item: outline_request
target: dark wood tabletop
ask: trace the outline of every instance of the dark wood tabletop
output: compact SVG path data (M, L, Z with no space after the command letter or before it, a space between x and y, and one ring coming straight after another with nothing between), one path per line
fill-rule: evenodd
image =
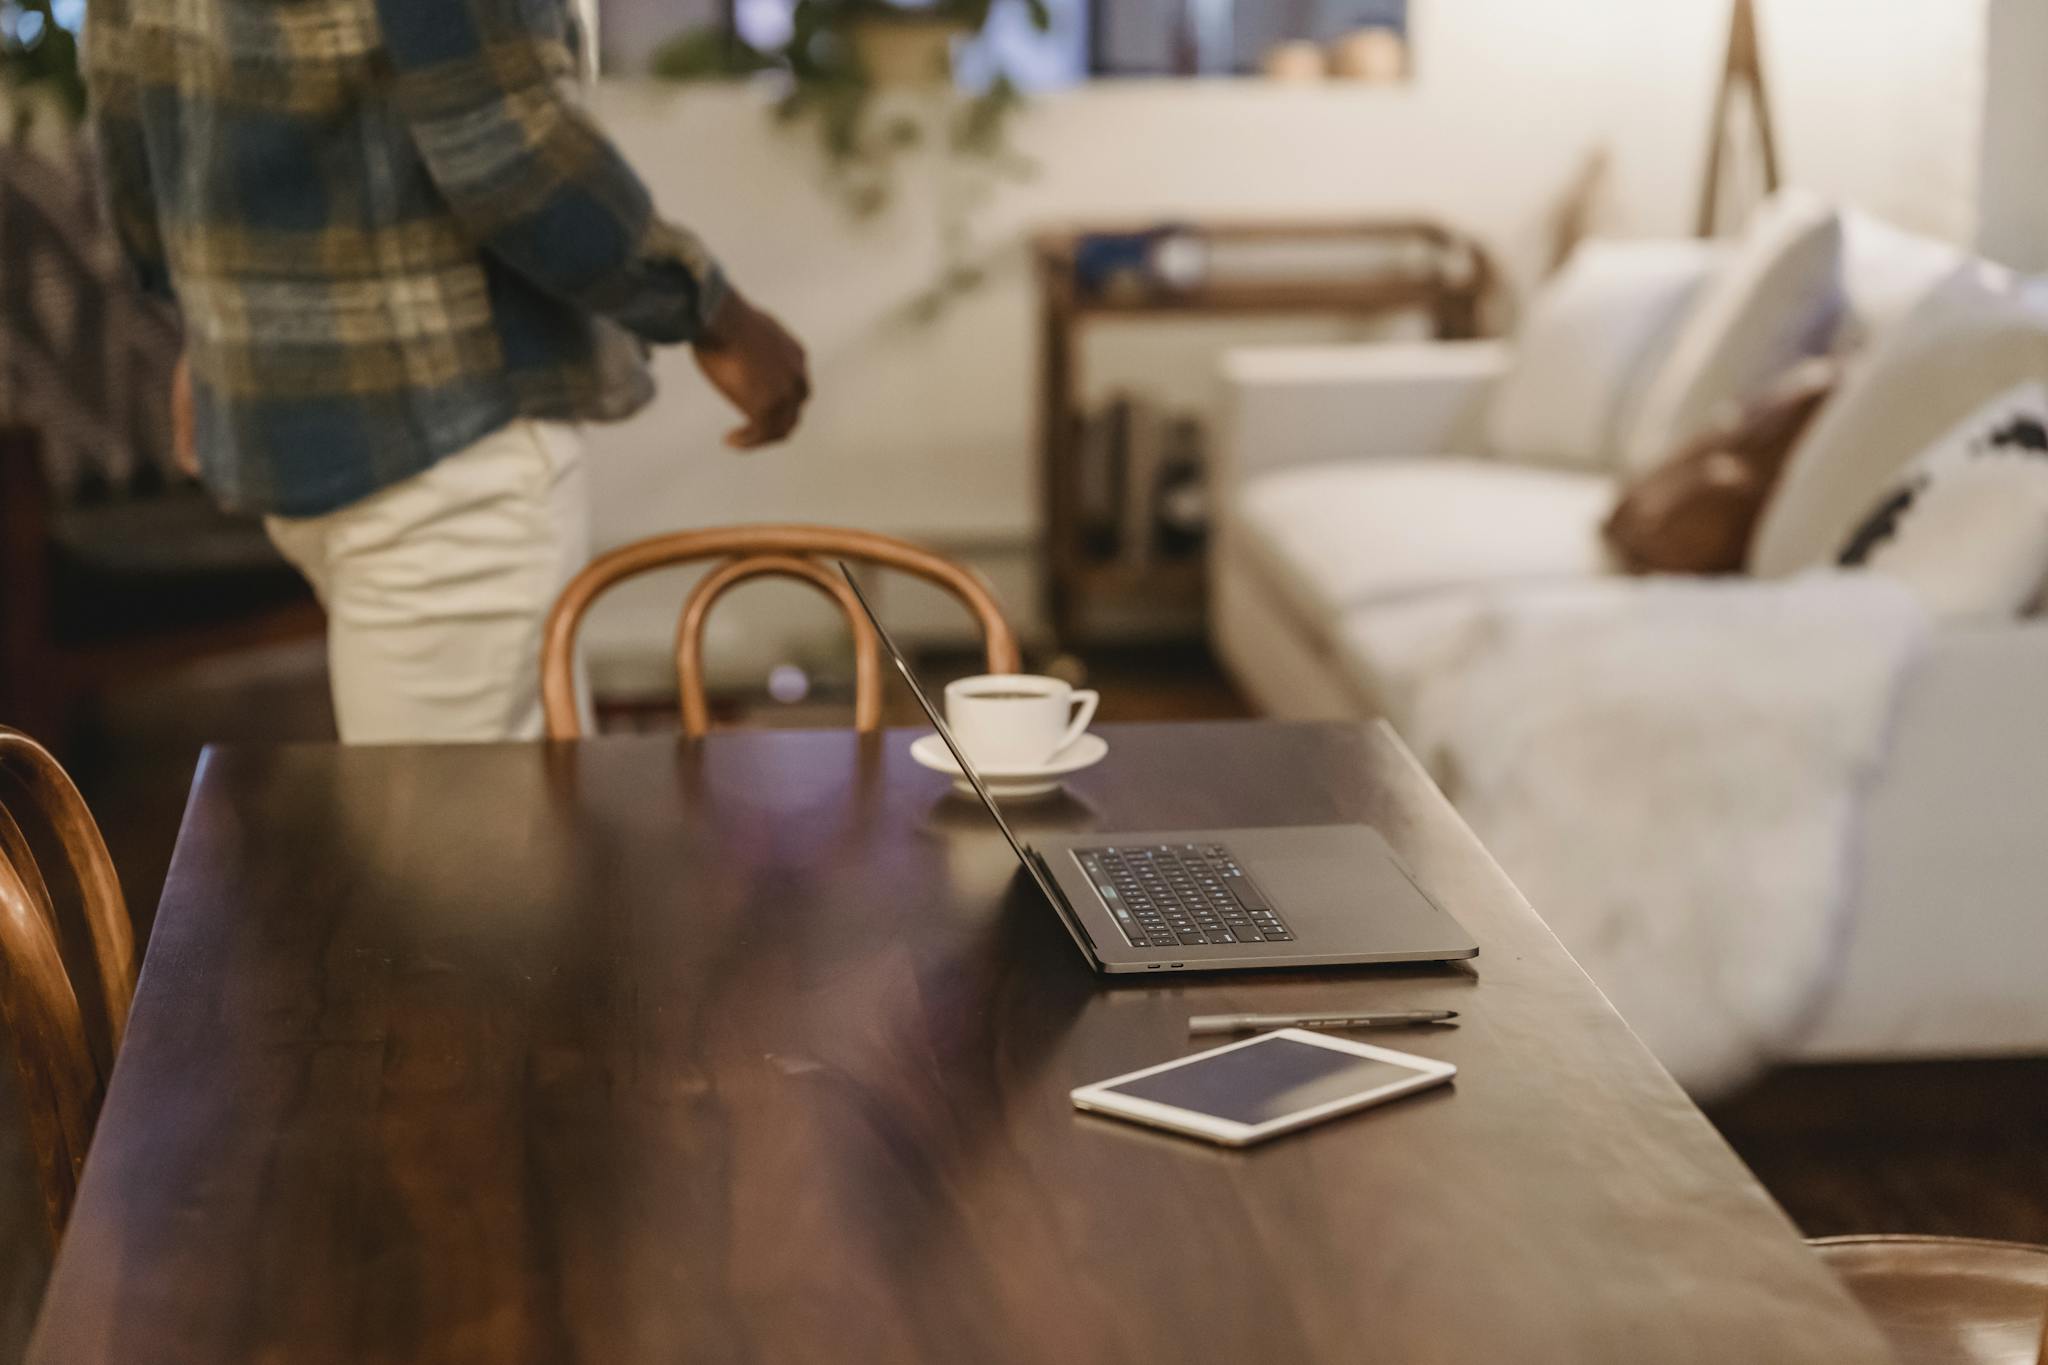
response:
M1380 727L1250 724L1109 728L1110 759L1022 819L1027 827L1179 828L1363 820L1377 825L1483 945L1475 964L1117 982L1094 976L981 813L907 758L908 735L772 732L479 748L223 750L203 760L121 1056L30 1357L40 1365L283 1362L1296 1362L1834 1365L1887 1358L1873 1330L1693 1105L1648 1055L1394 739ZM1239 1153L1073 1112L1070 1088L1199 1049L1185 1027L1191 1013L1331 1006L1457 1008L1459 1030L1374 1037L1460 1066L1457 1084Z

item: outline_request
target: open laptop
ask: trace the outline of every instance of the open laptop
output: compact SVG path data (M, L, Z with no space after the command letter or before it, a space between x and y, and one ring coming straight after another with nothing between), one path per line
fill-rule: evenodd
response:
M1421 891L1379 832L1361 825L1124 832L1039 836L1030 845L1020 840L843 561L839 567L913 694L1016 855L1090 962L1101 972L1246 970L1473 958L1479 948L1459 924Z

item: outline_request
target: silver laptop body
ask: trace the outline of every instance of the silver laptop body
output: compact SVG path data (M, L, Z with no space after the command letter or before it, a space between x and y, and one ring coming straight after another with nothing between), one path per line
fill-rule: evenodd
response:
M1090 961L1102 972L1269 970L1276 968L1469 959L1480 951L1468 933L1421 890L1379 832L1365 825L1343 825L1036 836L1031 844L1021 841L844 563L843 572L906 683L1016 855Z

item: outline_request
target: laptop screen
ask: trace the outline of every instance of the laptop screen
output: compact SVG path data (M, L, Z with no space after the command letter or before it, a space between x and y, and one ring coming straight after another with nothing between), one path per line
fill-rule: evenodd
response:
M1038 861L1014 833L989 789L956 740L939 710L933 703L903 654L882 624L868 599L846 563L839 560L838 566L886 650L914 696L981 802L992 817L1020 862L1030 874L1044 895L1057 907L1064 907L1064 900Z

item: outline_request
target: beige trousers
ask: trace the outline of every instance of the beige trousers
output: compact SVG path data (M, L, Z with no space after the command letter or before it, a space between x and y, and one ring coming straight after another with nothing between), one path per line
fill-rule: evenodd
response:
M557 594L589 558L588 497L580 438L573 428L521 420L444 459L425 472L332 514L302 519L269 518L265 526L278 549L308 578L328 612L330 670L336 716L342 740L353 745L538 739L544 732L539 693L539 657L543 623Z

